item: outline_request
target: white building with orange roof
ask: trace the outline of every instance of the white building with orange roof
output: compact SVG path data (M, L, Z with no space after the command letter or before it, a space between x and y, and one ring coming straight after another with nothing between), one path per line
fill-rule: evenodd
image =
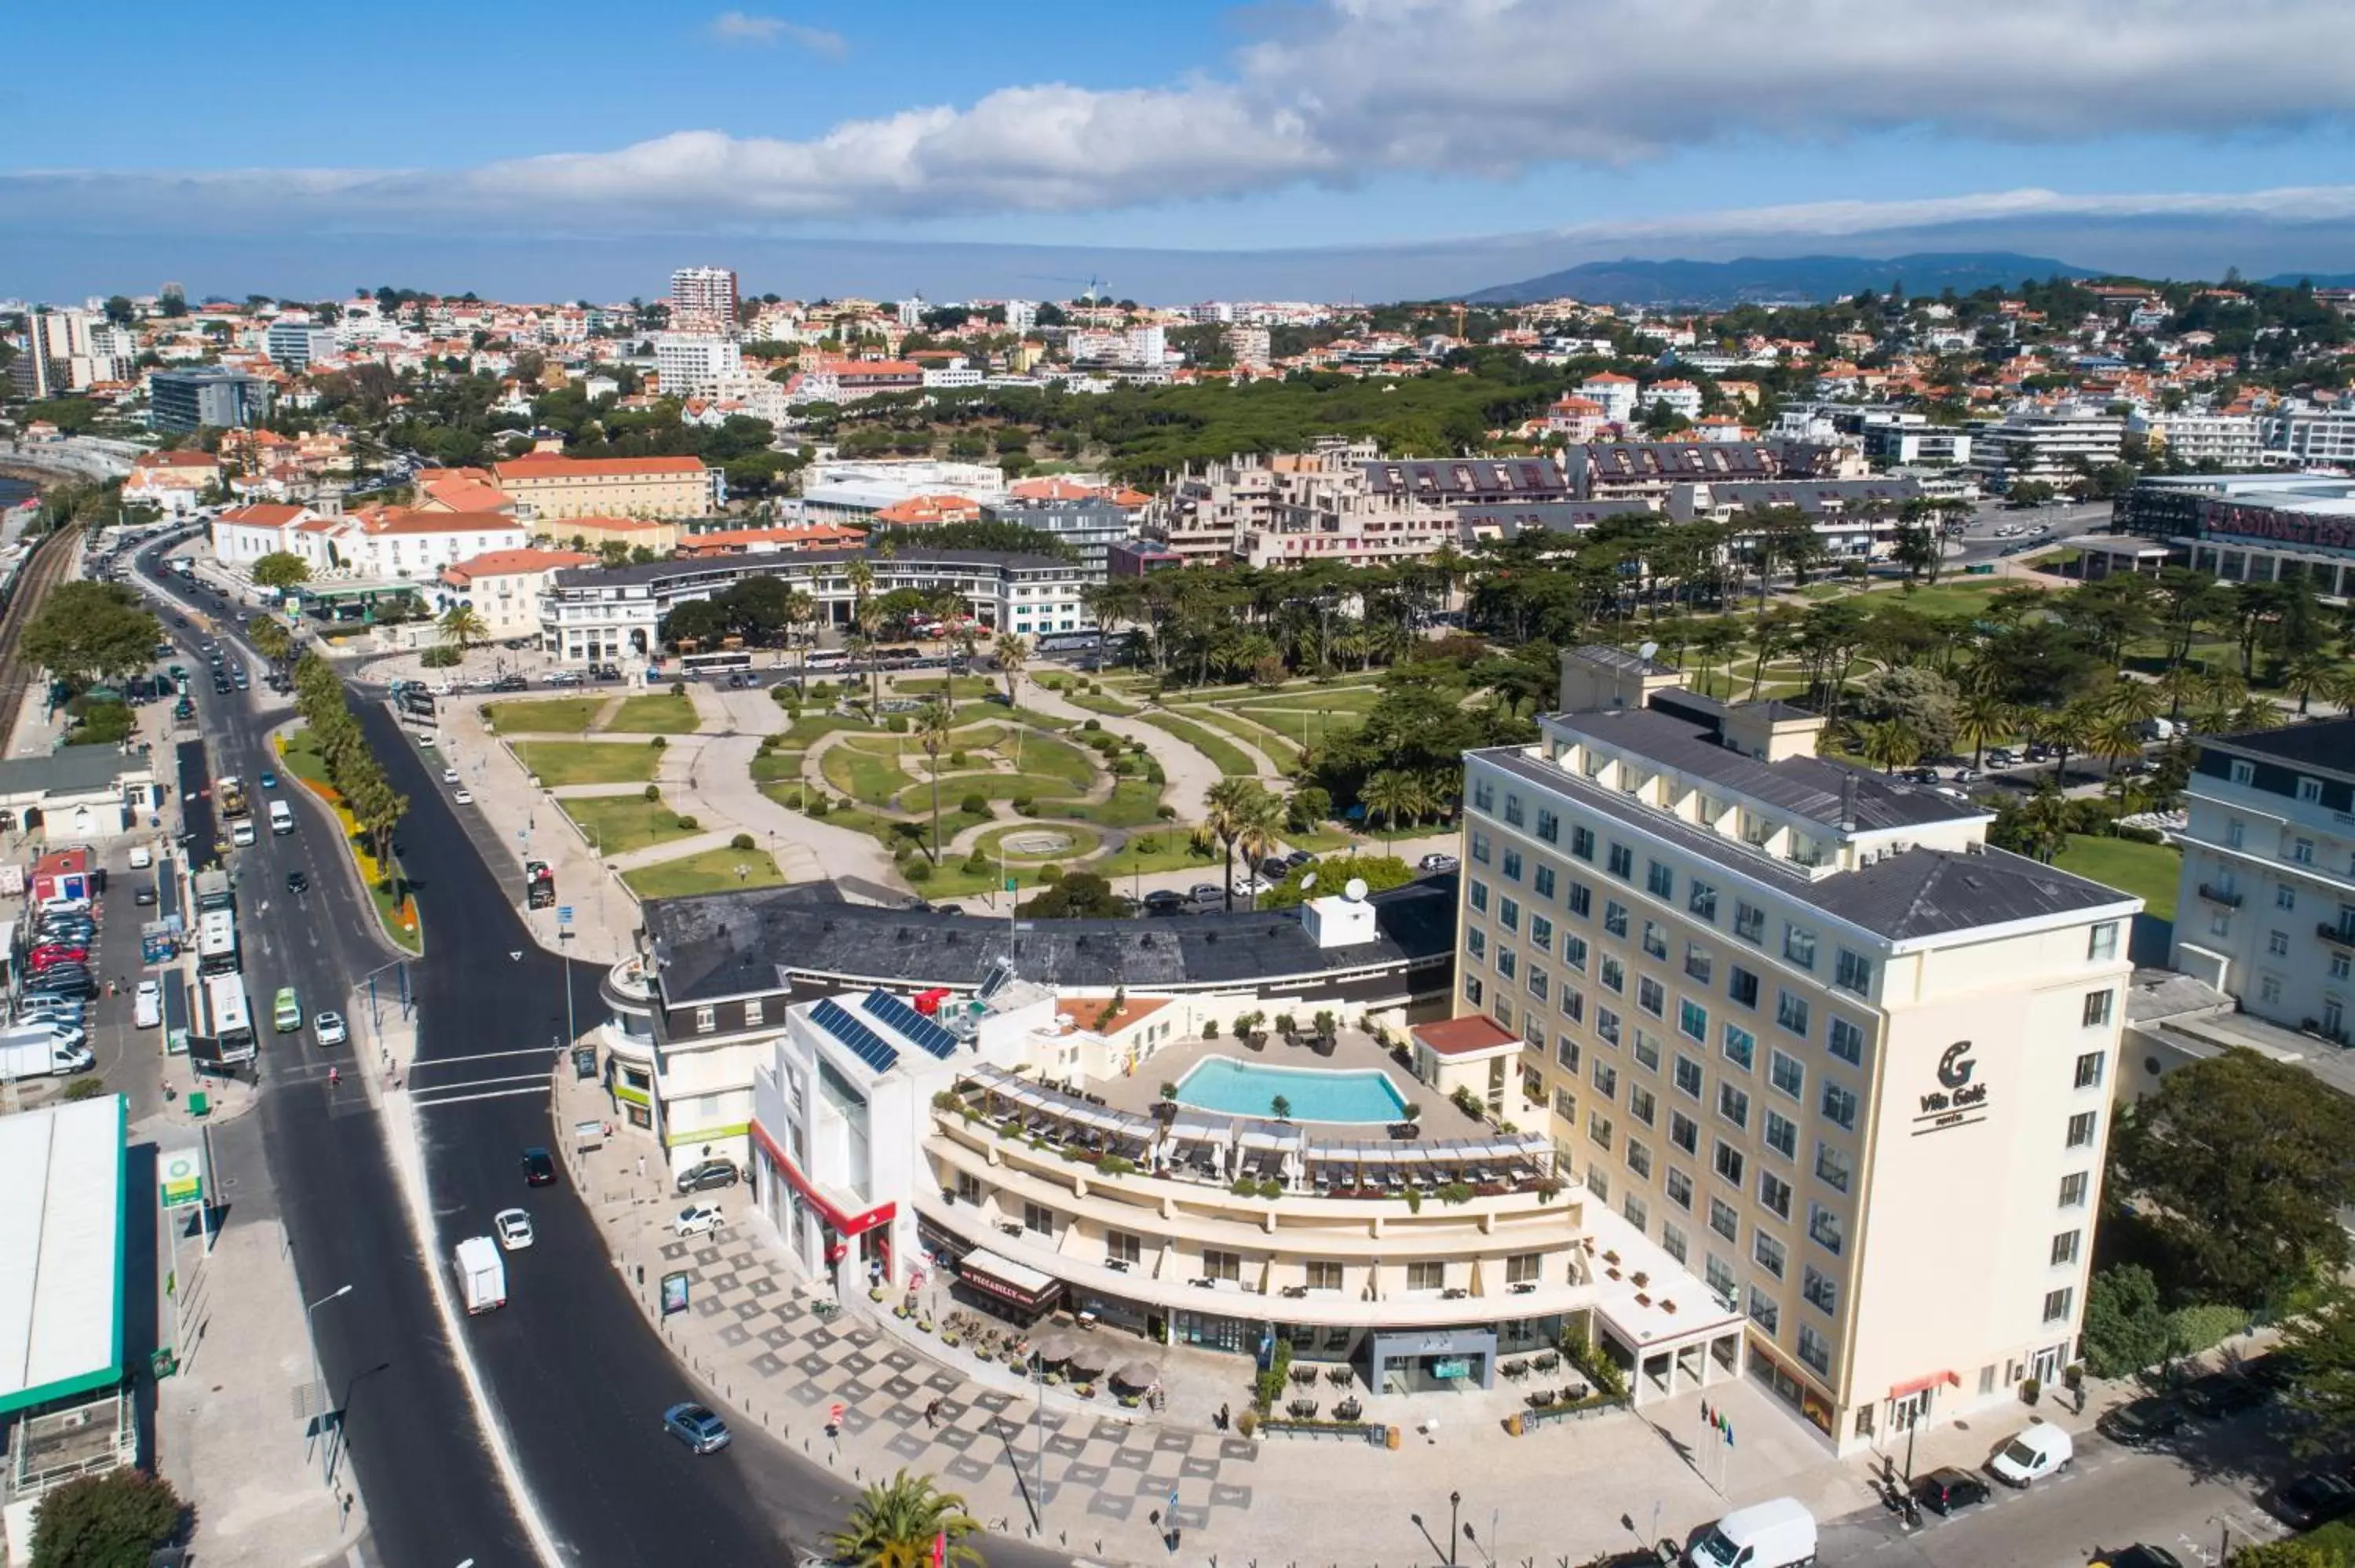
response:
M171 515L185 516L196 510L206 489L221 482L222 468L217 457L199 450L146 452L136 459L123 485L122 497L124 503L155 505Z
M290 541L295 526L322 515L304 506L288 503L255 503L223 510L215 516L209 527L209 543L215 558L226 566L243 567L264 556L283 551L294 554Z
M462 560L441 570L433 598L437 612L463 604L472 609L484 624L490 640L503 641L538 634L539 596L554 569L593 564L597 557L583 551L527 547L496 551Z
M936 526L980 521L983 503L971 498L951 493L920 494L879 509L869 515L868 522L882 529Z
M1578 395L1601 406L1608 421L1622 424L1634 417L1638 384L1634 377L1612 372L1602 372L1587 376L1577 388Z
M579 459L555 454L534 453L494 464L494 482L517 502L528 504L541 520L621 516L672 519L706 516L720 511L725 502L724 474L693 455Z
M1641 407L1665 406L1673 413L1688 419L1698 419L1700 414L1702 398L1699 386L1688 380L1666 379L1643 387L1636 400Z
M1547 431L1563 436L1572 443L1582 443L1595 439L1610 420L1604 405L1591 397L1576 395L1566 395L1550 406L1544 424Z
M670 555L681 538L678 523L665 519L606 516L581 516L558 519L540 518L533 522L530 530L537 539L578 549L598 550L610 544L623 545L634 552L642 548L658 556Z
M833 524L805 524L766 527L710 530L692 534L681 539L679 554L687 556L715 556L737 554L762 554L812 550L856 549L863 546L867 536L863 530Z

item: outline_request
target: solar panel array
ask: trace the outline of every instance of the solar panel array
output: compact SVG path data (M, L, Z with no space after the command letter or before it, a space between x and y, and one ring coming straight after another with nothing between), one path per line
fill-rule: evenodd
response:
M897 1063L898 1052L879 1035L830 998L819 1001L812 1012L814 1022L878 1073L890 1071Z
M920 1012L904 1001L879 988L865 997L864 1009L938 1059L947 1060L955 1053L958 1044L956 1037L942 1024Z

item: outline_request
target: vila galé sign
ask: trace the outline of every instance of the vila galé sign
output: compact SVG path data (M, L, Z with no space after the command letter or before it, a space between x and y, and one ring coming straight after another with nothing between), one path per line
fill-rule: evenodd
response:
M1971 1041L1957 1041L1940 1055L1935 1073L1938 1087L1919 1096L1920 1114L1915 1118L1913 1135L1916 1137L1985 1121L1988 1098L1987 1085L1975 1081L1976 1066Z
M2355 552L2355 525L2343 519L2220 500L2208 500L2200 508L2200 530L2202 537L2243 537L2328 549Z

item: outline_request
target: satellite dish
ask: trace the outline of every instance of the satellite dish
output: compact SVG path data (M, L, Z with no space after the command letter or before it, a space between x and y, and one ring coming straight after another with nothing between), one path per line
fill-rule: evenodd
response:
M1648 662L1654 660L1658 652L1659 645L1657 641L1646 641L1639 645L1637 652L1639 658Z
M1302 887L1304 892L1313 890L1316 885L1316 878L1315 874L1311 872L1304 875L1302 881Z
M1344 896L1353 902L1362 901L1367 895L1369 889L1364 878L1353 877L1347 884L1344 890Z

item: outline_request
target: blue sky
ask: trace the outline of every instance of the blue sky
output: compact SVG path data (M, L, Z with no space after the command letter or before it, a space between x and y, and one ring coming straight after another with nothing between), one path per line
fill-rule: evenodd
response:
M1979 0L1968 8L1844 0L1299 0L1243 7L1201 0L709 6L528 0L332 8L264 0L226 8L138 1L110 5L102 68L83 10L24 6L10 21L11 53L89 66L0 79L0 293L71 291L61 272L171 269L176 248L263 238L273 265L345 260L372 234L413 255L480 242L704 238L706 254L815 239L1229 251L1399 246L1550 233L1561 256L1888 249L1876 237L1969 231L2000 215L2009 248L2098 226L2128 251L2137 225L2273 236L2256 265L2355 270L2334 226L2355 219L2347 106L2355 102L2355 51L2313 46L2344 32L2340 0ZM2132 267L2127 254L2069 260Z

